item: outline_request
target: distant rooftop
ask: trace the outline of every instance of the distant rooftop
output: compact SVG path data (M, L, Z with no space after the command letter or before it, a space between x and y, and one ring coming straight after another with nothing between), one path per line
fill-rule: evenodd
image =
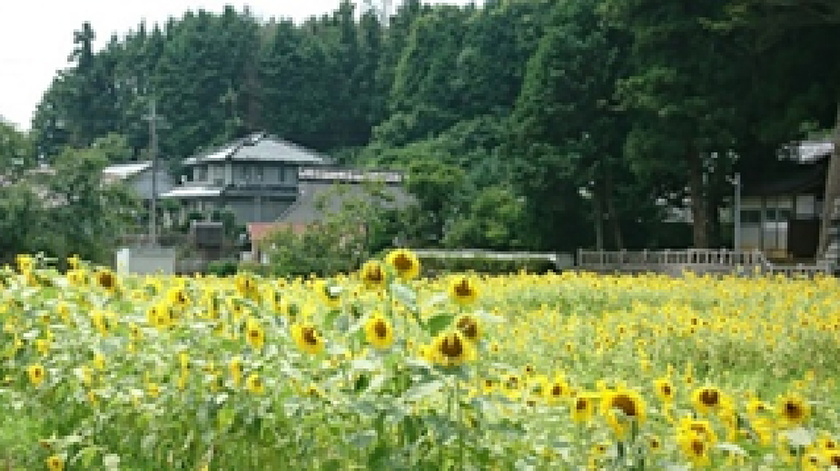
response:
M188 166L209 162L218 162L230 160L249 162L270 161L275 162L279 161L309 165L319 165L327 163L327 158L293 143L265 133L255 133L193 157L187 158L183 163Z
M217 197L221 195L223 190L221 188L197 186L181 186L173 188L169 191L161 195L162 198L190 198L213 197Z
M298 169L298 178L303 181L320 181L350 183L359 183L368 181L388 183L402 183L404 174L394 171L336 168L329 168L325 167L317 168L306 168Z
M152 166L152 161L142 161L140 162L135 162L122 164L110 165L102 170L106 180L124 180L132 176L144 171Z
M800 163L813 163L831 154L834 148L834 144L832 140L828 139L822 140L812 140L799 142L789 147L793 159Z

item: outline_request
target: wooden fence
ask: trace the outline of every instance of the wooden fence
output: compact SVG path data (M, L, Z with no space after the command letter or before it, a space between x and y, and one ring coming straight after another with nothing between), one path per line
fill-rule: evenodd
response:
M758 272L764 274L782 274L790 276L813 276L817 274L832 274L832 266L828 263L802 264L788 265L771 263L762 252L758 250L700 249L669 250L613 251L579 249L577 255L577 267L581 270L631 272L661 272L678 274L685 270L703 273L716 272L724 273L735 272L750 274Z

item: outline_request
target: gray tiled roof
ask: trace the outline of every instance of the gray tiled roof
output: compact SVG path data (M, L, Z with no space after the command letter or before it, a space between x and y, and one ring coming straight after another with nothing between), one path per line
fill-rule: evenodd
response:
M212 150L187 159L183 162L186 166L207 162L231 160L238 161L248 161L257 162L262 161L295 163L309 165L319 165L327 163L327 158L293 143L274 136L263 133L255 133L248 136Z
M326 215L341 210L341 202L354 197L366 199L370 197L363 185L350 183L337 184L332 182L312 181L301 181L299 187L299 196L295 203L279 218L279 222L295 224L310 224L322 220ZM385 205L389 207L404 207L410 204L414 199L399 185L383 185L382 190L391 201ZM318 209L318 202L324 200L323 210Z

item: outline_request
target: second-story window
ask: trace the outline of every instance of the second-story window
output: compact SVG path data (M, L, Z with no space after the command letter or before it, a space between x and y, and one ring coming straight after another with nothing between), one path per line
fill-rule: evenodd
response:
M250 167L246 165L240 165L238 168L238 177L237 179L241 182L245 182L249 181L251 176L250 173Z
M264 170L262 166L260 165L255 165L253 168L255 181L260 182L264 181L264 173L263 175Z
M197 166L196 180L202 182L204 182L208 180L208 171L206 166L199 166L198 168Z

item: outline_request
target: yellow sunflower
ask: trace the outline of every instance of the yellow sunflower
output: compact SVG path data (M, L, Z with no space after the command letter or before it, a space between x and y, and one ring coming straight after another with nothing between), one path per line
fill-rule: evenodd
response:
M478 296L478 289L474 281L472 281L468 276L460 275L450 279L449 290L450 297L457 305L466 306L473 304L476 300Z
M523 387L523 380L517 375L513 374L509 374L504 376L501 382L501 391L507 398L513 401L520 399Z
M782 423L788 426L794 426L799 425L807 421L810 415L810 405L798 394L793 393L780 396L777 401L776 411Z
M717 436L710 422L705 420L701 420L693 419L689 417L681 418L678 427L680 434L684 435L693 434L701 439L710 446L714 446L717 442Z
M433 350L437 364L448 367L459 365L472 360L475 358L474 346L463 336L460 331L446 331L438 334L433 341Z
M640 394L635 391L623 388L615 390L608 390L604 391L602 399L601 408L606 417L608 423L618 437L623 438L629 430L630 421L635 421L640 424L644 422L646 417L646 406L644 401Z
M386 257L386 263L394 268L398 277L404 280L410 280L419 276L420 270L420 261L414 253L406 249L397 249L388 253Z
M95 273L95 278L97 285L109 292L113 293L117 291L119 282L117 276L109 269L105 268L101 268Z
M700 413L706 414L717 410L720 406L724 399L723 394L718 388L711 386L705 386L695 390L692 394L692 402L696 410Z
M262 395L265 391L264 383L260 377L257 373L251 373L246 380L245 386L246 390L253 394L258 395Z
M30 272L34 267L34 259L31 255L27 254L18 254L16 257L16 263L20 273L25 274Z
M390 322L381 313L377 312L366 320L364 327L366 338L369 343L376 348L383 349L389 348L394 342L394 329Z
M189 306L190 300L184 288L179 286L171 287L167 294L167 298L170 304L171 305L176 306L182 308Z
M234 286L241 296L257 301L259 300L259 289L257 281L250 273L238 273L234 278Z
M491 378L486 378L481 381L481 388L482 394L487 395L491 395L495 391L496 387L496 382Z
M241 357L236 356L231 359L229 365L229 369L234 385L238 387L241 382L243 373L243 365Z
M669 378L665 377L661 377L654 381L654 388L658 398L665 404L670 404L673 402L675 393L674 387Z
M385 286L386 278L385 269L379 261L375 260L371 260L363 264L360 273L360 277L366 288L371 289L381 289Z
M467 340L475 343L480 339L482 332L482 328L479 320L476 316L469 314L462 314L456 318L455 325Z
M663 445L661 440L658 436L654 435L647 435L646 438L646 442L647 448L650 452L654 453L658 453L662 449L662 445Z
M569 388L566 382L561 378L555 378L555 380L549 384L545 391L545 398L549 404L555 404L559 402L568 395Z
M81 261L80 257L76 254L73 255L67 258L67 263L69 268L74 270L79 268L81 263Z
M709 444L701 437L693 433L679 435L677 439L680 449L685 456L694 466L701 467L708 466L710 462L709 452L710 448Z
M49 471L63 471L65 461L63 457L58 455L52 455L46 459L47 467Z
M249 318L246 324L246 336L248 344L253 348L258 350L262 348L265 342L265 331L257 320L253 318Z
M305 352L314 355L319 354L324 348L324 342L315 327L309 324L295 324L291 326L292 336L295 342L300 349Z
M27 373L30 381L33 385L37 387L45 380L46 372L43 366L39 364L32 364L27 369Z
M66 277L70 285L76 287L82 287L86 286L88 282L87 277L87 272L82 269L72 269L67 271Z
M599 395L592 393L582 393L572 398L570 409L572 420L577 423L588 423L594 414L595 410L595 405Z
M822 451L824 452L822 454L824 459L828 466L834 466L840 469L840 450L833 449L835 450Z

